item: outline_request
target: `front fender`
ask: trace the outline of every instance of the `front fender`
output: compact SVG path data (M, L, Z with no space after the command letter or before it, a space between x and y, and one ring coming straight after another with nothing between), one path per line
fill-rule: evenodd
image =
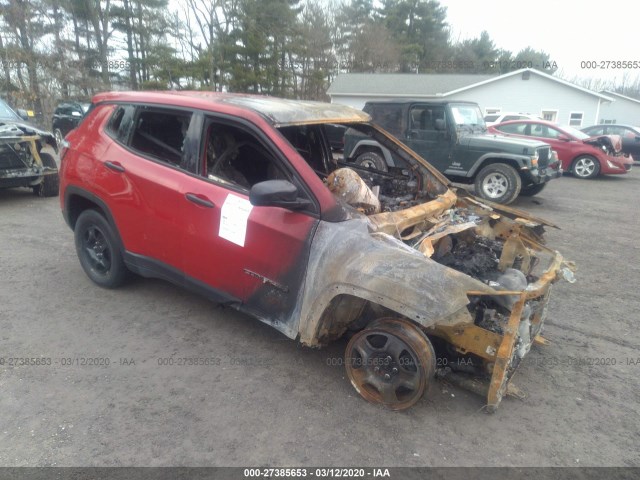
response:
M502 160L502 163L510 164L520 170L524 168L530 168L530 158L526 156L506 153L486 153L479 158L469 170L467 173L467 177L472 177L483 167L494 160Z
M324 318L323 313L335 297L346 294L379 304L426 327L436 324L440 320L456 314L468 304L467 291L492 291L486 285L466 275L439 264L386 233L369 233L367 218L357 218L346 222L336 223L321 222L313 240L298 329L300 341L308 345L319 345L321 331L330 331L332 326L321 323L336 321L340 319Z
M394 164L392 156L390 152L387 148L383 146L375 140L365 139L357 142L352 150L347 157L352 160L355 160L357 156L356 154L362 149L369 151L371 150L375 150L380 152L384 158L387 164L393 166Z

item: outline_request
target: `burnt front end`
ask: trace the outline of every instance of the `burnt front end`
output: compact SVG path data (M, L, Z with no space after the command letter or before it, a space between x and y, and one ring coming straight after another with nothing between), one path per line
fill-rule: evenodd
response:
M493 214L487 222L481 221L470 230L446 237L445 246L437 244L433 259L480 280L493 291L467 291L470 318L456 324L437 324L427 329L427 333L434 337L434 343L440 345L442 354L437 375L449 382L483 395L488 411L494 411L504 396L518 390L510 385L510 381L520 363L535 343L544 343L541 333L547 314L547 308L553 283L563 278L573 283L573 265L565 261L560 254L543 246L528 230L536 226L525 221L516 221ZM444 247L447 253L440 254Z
M38 136L0 136L0 188L29 187L35 187L41 183L46 175L53 175L57 174L57 169L44 165L37 149Z
M424 262L435 262L475 280L479 288L461 290L469 301L465 309L421 326L430 339L438 355L437 376L485 396L487 410L494 411L505 395L517 389L509 383L515 371L534 343L544 343L541 333L545 319L552 285L562 278L573 283L575 267L558 253L544 245L544 226L552 225L518 210L488 205L470 196L443 195L426 216L425 204L398 211L389 211L368 216L374 231L391 235L424 255ZM430 278L430 282L439 283L440 278Z

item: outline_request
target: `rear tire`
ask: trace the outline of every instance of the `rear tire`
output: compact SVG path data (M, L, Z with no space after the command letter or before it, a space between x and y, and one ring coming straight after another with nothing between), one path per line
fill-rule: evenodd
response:
M534 196L538 194L546 187L547 183L546 182L541 184L536 184L521 188L520 195L529 197L530 196Z
M128 270L124 262L117 238L109 222L95 210L89 209L82 212L77 219L74 230L76 251L82 267L89 278L98 285L105 288L116 288L124 283L128 275Z
M387 172L388 168L385 160L383 156L376 152L372 151L368 151L359 155L356 159L355 163L365 168L373 169L385 172Z
M520 193L521 189L521 178L515 169L509 165L501 163L496 163L484 167L477 175L474 183L476 195L484 199L498 203L504 204L508 204L514 201Z
M39 154L42 161L43 166L56 169L56 173L52 174L44 175L42 182L34 187L33 188L34 194L41 197L51 197L58 196L59 190L59 174L57 170L57 165L53 156L49 154L40 152L42 153Z

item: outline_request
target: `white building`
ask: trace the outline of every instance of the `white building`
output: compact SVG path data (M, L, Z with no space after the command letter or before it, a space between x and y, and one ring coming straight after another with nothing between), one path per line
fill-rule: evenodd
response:
M603 94L616 100L609 104L603 105L601 112L599 123L609 123L626 124L636 126L640 125L640 100L635 99L616 93L608 91L602 91Z
M515 112L532 114L551 121L580 128L600 123L604 106L615 101L609 93L605 94L592 91L534 69L521 69L502 75L446 74L340 74L327 91L332 103L341 103L361 109L368 100L421 99L435 98L473 101L478 103L485 114L504 112Z

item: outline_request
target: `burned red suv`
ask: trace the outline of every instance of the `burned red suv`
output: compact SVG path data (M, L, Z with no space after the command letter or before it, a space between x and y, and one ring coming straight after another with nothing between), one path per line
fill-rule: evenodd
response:
M68 135L61 156L61 205L65 219L74 232L77 252L85 273L101 287L119 287L131 272L142 276L162 278L244 311L307 346L319 346L349 334L345 363L353 387L367 400L398 410L416 404L437 374L483 394L492 410L510 390L511 375L534 343L539 343L552 284L563 277L573 281L572 268L558 252L544 246L543 233L546 222L511 208L486 204L463 192L459 197L440 173L370 121L367 114L344 106L264 97L196 92L152 93L100 93L80 127ZM329 147L326 125L341 125L358 130L384 145L394 156L394 167L383 173L346 163Z

